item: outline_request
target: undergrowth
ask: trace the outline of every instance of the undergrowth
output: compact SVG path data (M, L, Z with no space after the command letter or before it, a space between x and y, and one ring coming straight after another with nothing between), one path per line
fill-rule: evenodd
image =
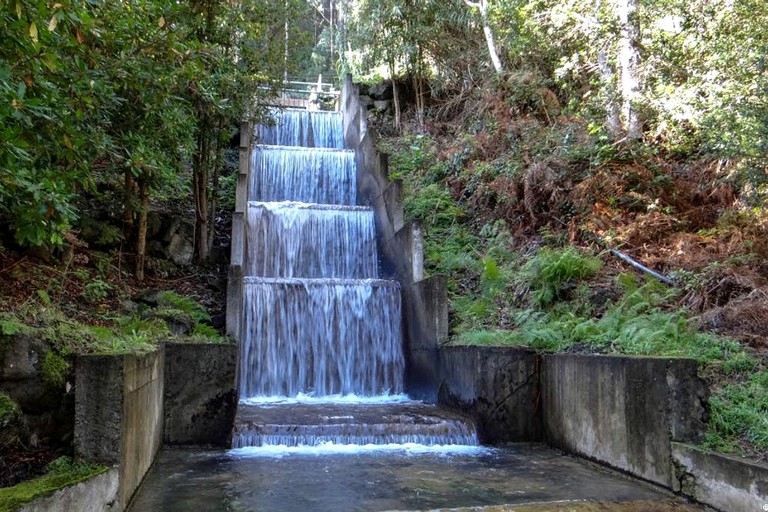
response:
M390 177L403 180L405 216L424 225L425 272L446 275L449 296L451 344L520 345L546 351L695 358L712 385L712 411L708 446L725 451L746 447L752 455L767 454L768 416L766 412L765 357L752 355L744 343L754 331L737 338L716 334L714 325L733 310L706 315L706 308L721 307L737 297L768 297L758 278L750 282L730 269L752 265L760 276L765 253L763 216L750 217L747 227L729 220L734 215L737 193L714 163L701 160L701 155L674 156L678 161L670 161L652 144L613 144L601 130L590 130L577 119L529 105L508 90L497 90L492 95L469 97L454 119L436 117L414 133L381 139L379 148L389 154ZM673 288L628 269L603 250L607 244L628 251L651 268L668 272L679 284ZM744 313L758 319L763 310L757 307Z
M210 322L210 317L203 307L192 299L170 292L161 292L158 296L158 306L154 308L143 306L133 313L119 314L112 312L94 315L90 324L71 318L66 311L47 301L42 300L30 302L12 312L0 312L0 337L25 334L44 340L53 348L42 363L43 375L47 382L54 386L62 382L68 369L66 361L62 358L70 355L91 353L100 354L140 353L154 350L157 343L168 341L195 343L224 343L228 340L206 322ZM184 325L184 333L176 333L170 328L175 322Z
M109 467L78 461L74 461L68 457L61 457L48 464L47 474L41 477L18 484L12 487L0 488L0 512L12 512L35 499L67 486L72 485L106 472Z

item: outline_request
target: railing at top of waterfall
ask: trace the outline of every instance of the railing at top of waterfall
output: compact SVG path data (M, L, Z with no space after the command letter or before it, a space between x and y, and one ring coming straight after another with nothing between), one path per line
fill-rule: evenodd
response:
M336 102L339 96L340 92L333 83L323 83L320 78L317 82L297 81L285 81L283 87L279 89L279 96L274 98L275 104L282 107L303 108L313 110L334 110Z

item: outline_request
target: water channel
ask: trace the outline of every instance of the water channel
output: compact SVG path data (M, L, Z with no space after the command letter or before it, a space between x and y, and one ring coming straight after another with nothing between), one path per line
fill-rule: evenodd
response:
M159 457L131 505L132 511L274 511L289 512L417 510L504 506L501 510L698 510L652 488L539 445L520 445L501 448L480 447L473 424L461 415L408 399L404 392L405 359L401 334L400 284L379 277L373 211L357 204L353 152L343 149L342 120L338 112L281 111L274 126L260 126L252 156L246 220L247 254L245 268L238 390L240 398L231 451L165 450Z

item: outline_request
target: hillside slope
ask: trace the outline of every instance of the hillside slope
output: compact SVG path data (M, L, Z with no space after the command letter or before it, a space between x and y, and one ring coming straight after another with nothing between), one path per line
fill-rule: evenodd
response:
M413 108L405 110L402 131L393 130L392 113L386 108L373 109L370 116L380 136L379 148L390 155L390 176L404 181L406 216L425 225L426 271L448 275L452 343L527 345L541 350L694 357L712 386L710 447L728 452L736 450L763 460L768 454L768 329L764 321L768 312L768 226L758 191L739 172L739 163L695 152L670 151L661 141L647 140L634 144L614 143L560 107L553 92L513 73L505 84L487 83L470 94L433 99L422 127ZM656 278L639 266L658 273Z

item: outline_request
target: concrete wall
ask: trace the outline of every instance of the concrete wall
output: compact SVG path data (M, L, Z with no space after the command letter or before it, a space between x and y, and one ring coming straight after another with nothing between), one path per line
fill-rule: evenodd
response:
M233 344L227 345L199 345L165 344L165 415L164 442L168 445L201 445L225 448L231 447L231 437L237 402L236 384L237 346Z
M705 404L708 387L697 377L695 361L679 359L643 358L559 354L542 356L541 384L544 438L551 445L615 467L642 478L672 488L675 478L671 469L672 450L670 441L697 442L704 431L706 417Z
M114 512L121 511L124 507L121 503L118 496L119 486L119 471L114 468L106 472L82 482L57 490L48 496L42 497L20 508L18 512L40 512L63 511L92 512Z
M163 429L164 351L160 350L143 356L128 355L120 356L79 356L76 361L75 454L87 460L117 466L119 471L119 485L116 510L122 510L150 467L161 444Z
M401 285L403 304L403 329L407 363L406 376L406 390L412 397L429 402L436 402L439 384L437 351L441 343L447 341L448 306L444 279L437 277L424 280L422 227L416 223L404 223L402 184L399 180L390 181L388 177L388 163L387 156L378 152L375 146L375 136L368 131L365 105L361 100L357 87L352 84L351 77L347 75L339 99L339 108L343 115L345 147L354 149L357 169L357 188L358 204L373 207L376 227L382 278L397 280Z
M245 236L245 214L247 207L247 200L253 133L253 128L251 124L244 121L241 125L239 149L239 163L236 190L236 197L235 210L233 214L230 259L230 264L228 275L226 319L226 333L235 340L239 340L241 326L243 271L246 247Z
M768 465L755 463L720 454L708 452L695 447L673 442L672 451L676 479L674 490L703 503L723 511L761 511L768 509Z
M474 418L482 443L495 444L518 441L537 441L541 439L541 418L538 412L538 357L535 351L522 348L464 346L443 347L439 353L439 371L440 377L439 404L468 412Z

